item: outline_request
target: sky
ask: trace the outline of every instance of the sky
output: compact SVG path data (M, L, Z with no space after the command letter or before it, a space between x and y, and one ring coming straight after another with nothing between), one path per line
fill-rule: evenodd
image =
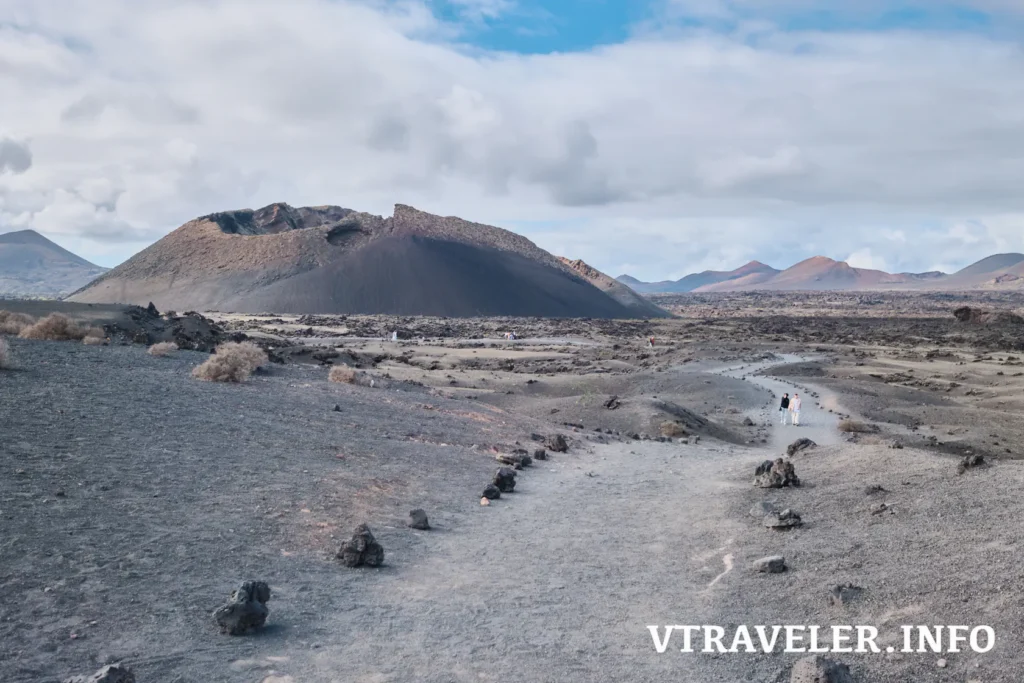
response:
M175 0L0 0L0 232L31 228L99 265L114 266L193 217L284 201L295 206L332 204L389 216L397 203L515 230L555 254L582 259L608 273L659 281L706 269L732 269L754 258L780 268L817 254L894 272L953 271L992 253L1024 249L1024 0Z

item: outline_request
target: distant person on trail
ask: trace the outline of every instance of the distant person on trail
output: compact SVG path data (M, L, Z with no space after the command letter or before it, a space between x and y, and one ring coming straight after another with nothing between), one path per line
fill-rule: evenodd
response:
M793 414L792 423L795 427L799 425L801 404L801 400L798 394L794 394L792 401L790 403L790 408Z
M789 411L790 401L789 394L785 392L782 398L779 409L781 414L781 424L785 426L787 422L786 418Z
M649 346L650 348L654 348L655 344L655 340L653 336L649 338Z

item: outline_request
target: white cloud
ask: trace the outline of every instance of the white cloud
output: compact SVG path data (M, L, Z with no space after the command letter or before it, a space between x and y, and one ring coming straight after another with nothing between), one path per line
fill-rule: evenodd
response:
M114 260L201 213L285 201L298 205L331 203L388 214L395 202L521 229L543 245L612 271L627 264L646 264L639 276L658 279L705 268L732 268L753 257L783 268L817 250L838 259L862 252L899 270L922 270L934 263L962 264L996 250L1024 250L1024 199L1017 180L1024 176L1024 55L1015 44L981 36L922 33L787 32L763 23L733 34L646 29L628 42L587 52L527 56L483 51L458 44L459 28L439 21L424 3L374 0L294 0L288 3L254 3L243 0L95 0L80 4L6 0L0 9L0 88L4 95L4 136L32 142L31 164L17 174L0 173L0 224L27 224L54 234L77 235L85 255ZM734 12L748 0L702 3L704 14ZM474 10L489 17L506 3L483 3Z

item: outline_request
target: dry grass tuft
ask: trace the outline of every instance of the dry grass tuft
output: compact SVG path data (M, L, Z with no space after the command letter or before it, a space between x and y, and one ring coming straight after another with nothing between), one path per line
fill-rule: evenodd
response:
M179 349L178 345L173 342L160 342L149 347L148 351L149 355L160 357L165 357L171 355Z
M5 310L0 310L0 335L18 335L27 327L35 323L35 318L26 314L13 312Z
M83 344L88 345L104 345L107 343L107 339L104 337L87 334L82 340Z
M86 335L86 331L81 328L73 321L63 314L53 313L33 324L26 327L18 335L25 339L60 341L81 341Z
M661 423L660 428L660 432L663 437L674 438L679 438L688 436L688 433L682 424L672 421L666 421Z
M839 431L847 433L874 433L880 430L877 426L862 422L850 419L843 419L838 424Z
M218 346L212 356L205 362L193 370L193 376L202 380L218 382L243 382L250 376L255 369L268 362L268 358L265 352L254 344L247 342L238 343L228 342Z
M329 372L329 381L332 382L353 384L356 382L357 372L351 367L344 365L334 365Z
M0 337L0 369L9 369L11 367L11 355L8 342L4 339Z

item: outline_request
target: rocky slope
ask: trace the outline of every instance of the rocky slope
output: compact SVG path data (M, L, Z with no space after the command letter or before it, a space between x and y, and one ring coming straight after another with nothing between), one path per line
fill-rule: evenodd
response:
M223 212L194 219L70 297L73 302L154 304L161 309L291 313L378 313L464 317L490 315L621 318L642 317L635 306L626 305L596 286L571 267L520 235L495 227L430 214L399 204L388 218L332 206L300 208L277 203L260 209Z

